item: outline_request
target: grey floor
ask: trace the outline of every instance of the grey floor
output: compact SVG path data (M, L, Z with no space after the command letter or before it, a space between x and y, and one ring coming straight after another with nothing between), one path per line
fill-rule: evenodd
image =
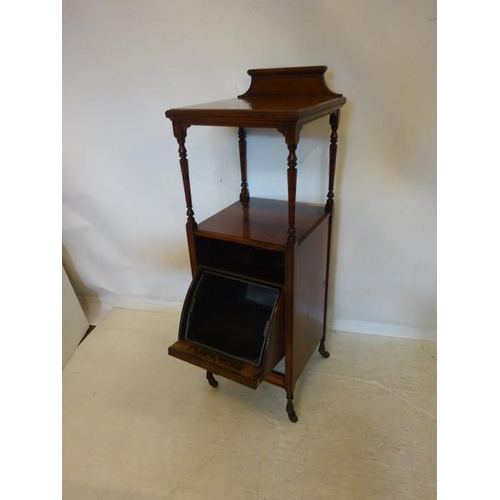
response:
M435 499L436 492L436 344L432 342L336 332L330 334L327 344L332 356L328 360L314 355L299 381L296 392L296 408L300 421L292 425L285 413L285 393L280 389L265 383L255 391L221 378L217 390L209 386L202 370L167 356L167 348L177 337L178 315L114 309L79 347L63 371L63 498L67 500L89 499L152 500L162 499L253 500L377 500Z

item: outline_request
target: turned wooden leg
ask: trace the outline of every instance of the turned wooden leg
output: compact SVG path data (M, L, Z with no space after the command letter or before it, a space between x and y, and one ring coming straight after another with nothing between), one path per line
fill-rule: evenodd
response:
M331 355L330 354L325 348L325 336L323 336L320 342L318 350L322 357L327 358Z
M218 386L218 382L217 381L214 377L213 373L209 371L207 371L206 374L206 378L209 384L214 388Z
M325 348L325 340L327 319L329 279L330 269L330 262L333 216L333 209L335 204L334 189L336 162L338 134L338 129L340 117L340 110L338 110L330 115L330 125L331 129L330 142L329 165L329 178L327 200L325 207L325 212L330 214L328 225L327 263L326 270L325 296L324 303L323 328L323 335L321 339L318 351L324 358L328 358L331 354Z
M293 402L293 393L287 393L286 398L287 396L287 401L286 410L289 418L291 422L295 423L298 421L298 417L296 413L295 412Z

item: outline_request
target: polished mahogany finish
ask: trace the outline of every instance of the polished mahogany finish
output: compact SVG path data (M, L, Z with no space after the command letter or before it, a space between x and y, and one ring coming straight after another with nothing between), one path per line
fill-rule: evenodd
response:
M346 101L345 97L329 90L323 77L327 66L316 66L314 67L266 69L262 70L249 70L248 74L253 78L249 90L237 98L172 109L166 111L166 116L183 129L193 125L212 125L242 127L256 127L275 128L283 133L287 138L287 143L298 143L298 134L303 125L318 118L329 115L343 106Z
M264 380L286 390L286 411L292 423L298 420L293 404L295 384L317 346L321 355L328 358L325 346L326 316L330 247L335 199L334 190L338 129L341 108L347 100L342 95L333 92L327 87L324 77L326 66L248 70L251 80L249 89L237 98L167 110L166 115L173 122L173 131L179 146L179 157L186 202L186 230L193 277L205 268L280 287L279 305L271 319L269 339L262 356L261 364L256 366L185 338L181 330L178 341L169 348L169 354L205 369L208 382L216 387L215 373L255 389ZM240 200L200 223L196 223L191 195L190 176L186 145L187 129L194 125L229 126L237 128L241 178ZM284 135L287 151L282 163L287 165L286 175L288 192L288 201L251 198L247 179L247 128L275 128ZM304 125L323 116L330 116L330 153L328 186L325 206L297 203L297 149L301 130ZM280 373L274 369L284 355L286 372Z
M293 318L294 324L294 332L301 332L294 335L293 362L293 379L295 383L323 337L324 331L324 313L327 279L326 268L327 270L328 244L330 218L328 217L318 226L314 230L296 249L296 258L294 292L295 305Z
M251 198L247 209L238 202L234 203L213 216L200 223L194 233L195 235L237 242L259 247L284 251L289 237L288 232L290 216L288 202L280 200L257 198ZM296 237L300 243L313 228L329 215L325 213L324 206L303 203L299 203L294 206L293 218Z

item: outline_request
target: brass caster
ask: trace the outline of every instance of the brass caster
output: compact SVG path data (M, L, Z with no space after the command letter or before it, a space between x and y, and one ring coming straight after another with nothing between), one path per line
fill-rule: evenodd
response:
M287 393L287 400L286 411L291 422L295 423L298 421L298 417L296 413L295 412L293 402L293 394Z
M214 377L213 373L209 371L207 371L206 376L208 382L211 386L215 388L218 386L218 382Z
M322 357L327 358L331 355L330 354L325 348L325 343L324 339L322 339L319 346L318 351Z

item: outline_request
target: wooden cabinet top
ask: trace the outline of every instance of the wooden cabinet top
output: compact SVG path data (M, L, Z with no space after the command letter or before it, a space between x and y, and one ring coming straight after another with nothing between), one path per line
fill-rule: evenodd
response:
M186 127L193 125L203 125L276 128L283 131L290 126L296 127L330 114L343 106L347 99L340 94L334 93L327 87L324 77L327 66L311 66L307 67L263 69L254 69L247 72L252 78L249 90L236 98L190 106L171 109L166 112L167 118Z

